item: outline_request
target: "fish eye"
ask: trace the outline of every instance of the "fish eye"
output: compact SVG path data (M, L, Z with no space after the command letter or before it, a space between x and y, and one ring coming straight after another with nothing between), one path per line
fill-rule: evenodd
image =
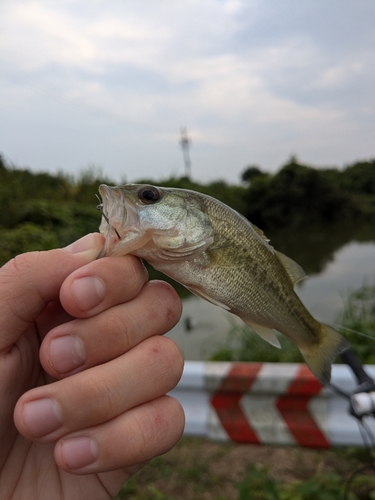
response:
M160 192L156 187L152 186L144 186L139 189L139 190L137 194L140 201L145 204L151 204L155 203L161 198L161 194Z

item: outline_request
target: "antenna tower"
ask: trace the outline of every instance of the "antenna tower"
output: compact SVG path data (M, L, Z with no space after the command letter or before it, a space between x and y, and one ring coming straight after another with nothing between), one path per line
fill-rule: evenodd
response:
M185 176L189 178L190 178L191 172L191 165L190 154L189 150L191 143L191 141L188 136L186 127L181 127L181 138L179 142L182 148L185 170Z

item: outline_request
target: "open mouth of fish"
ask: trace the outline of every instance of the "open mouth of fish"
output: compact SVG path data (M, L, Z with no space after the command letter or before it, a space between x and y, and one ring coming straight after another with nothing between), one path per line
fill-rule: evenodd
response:
M104 184L99 186L99 191L102 201L97 207L102 212L102 220L98 231L106 237L104 246L99 255L99 258L106 256L116 256L129 254L142 246L145 240L145 235L140 230L139 218L136 209L124 196L120 188L112 188Z

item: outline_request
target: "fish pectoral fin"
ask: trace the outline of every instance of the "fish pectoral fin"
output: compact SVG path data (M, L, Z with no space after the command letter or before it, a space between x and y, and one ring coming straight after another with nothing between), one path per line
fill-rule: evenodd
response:
M281 263L287 272L293 284L297 284L300 281L306 278L306 274L299 264L296 263L296 262L280 252L275 251L275 253Z
M201 290L197 288L193 287L187 287L190 291L199 297L211 303L228 311L230 311L230 307L223 303L215 299L214 299Z
M160 257L167 260L178 260L176 261L190 260L194 258L199 254L203 253L203 252L207 246L205 242L201 242L194 245L178 248L169 248L165 247L160 249Z
M184 260L188 259L190 257L192 258L205 251L208 246L213 242L213 238L209 238L194 242L186 241L184 236L179 234L174 236L158 235L154 235L152 239L155 244L160 250L160 256L167 259Z
M281 348L281 345L275 333L275 330L256 324L242 318L245 323L251 327L260 337L272 345L277 348Z

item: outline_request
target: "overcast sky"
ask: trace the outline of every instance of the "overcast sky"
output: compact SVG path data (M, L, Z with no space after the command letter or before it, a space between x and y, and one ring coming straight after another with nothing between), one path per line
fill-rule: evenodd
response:
M0 0L0 151L8 161L37 170L76 172L91 164L101 166L105 174L116 181L150 177L156 180L184 173L182 153L178 143L181 126L186 126L191 140L192 177L203 182L220 178L236 183L247 164L258 164L263 170L276 171L293 153L303 162L317 166L342 166L355 160L375 157L375 2L370 0L106 0Z

